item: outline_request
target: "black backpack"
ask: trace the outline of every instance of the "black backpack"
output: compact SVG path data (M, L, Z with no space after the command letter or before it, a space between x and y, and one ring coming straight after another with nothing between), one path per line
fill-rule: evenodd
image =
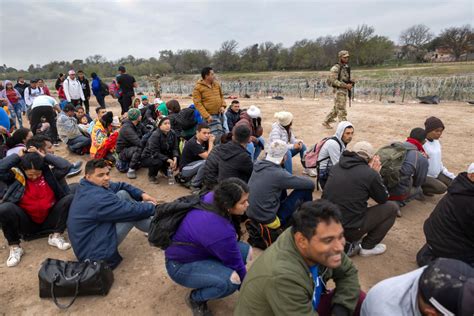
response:
M194 109L190 108L186 108L182 110L176 115L176 122L178 123L182 130L186 130L191 129L197 124L194 113Z
M199 205L202 197L198 195L190 195L188 196L181 197L174 201L169 203L164 203L156 206L155 210L155 214L151 222L148 234L148 240L151 245L165 250L171 245L172 241L171 239L186 215L191 209Z
M108 84L106 84L102 81L100 81L100 92L103 97L107 96L108 94L109 96L109 89L107 85Z

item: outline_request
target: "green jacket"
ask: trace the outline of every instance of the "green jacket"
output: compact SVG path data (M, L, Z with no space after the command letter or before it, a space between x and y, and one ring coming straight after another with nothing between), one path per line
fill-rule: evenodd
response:
M254 262L246 276L240 290L239 298L234 312L235 316L246 316L257 315L261 316L274 315L318 315L312 306L312 297L314 289L313 281L309 268L296 248L291 228L288 228L278 239L276 243L269 248ZM341 267L333 270L325 267L320 267L319 272L325 284L329 279L333 279L336 285L335 292L332 303L341 305L354 312L358 300L360 288L358 278L358 271L347 256L343 254Z

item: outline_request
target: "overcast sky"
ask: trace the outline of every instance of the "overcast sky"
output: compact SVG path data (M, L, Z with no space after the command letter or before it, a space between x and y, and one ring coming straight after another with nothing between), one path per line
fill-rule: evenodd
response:
M398 42L400 31L418 23L426 24L435 34L447 27L474 23L474 0L468 0L385 0L371 1L367 0L347 1L330 0L320 1L231 0L209 1L184 1L172 0L164 1L120 0L116 1L86 0L79 1L61 0L50 1L28 0L0 0L0 63L17 68L26 68L31 64L44 64L54 60L84 59L91 55L100 54L111 60L129 55L146 58L159 55L159 51L165 49L207 49L214 52L224 40L235 39L239 44L238 50L255 43L270 41L289 47L297 40L306 38L311 39L330 34L337 35L360 24L367 24L375 27L377 33Z

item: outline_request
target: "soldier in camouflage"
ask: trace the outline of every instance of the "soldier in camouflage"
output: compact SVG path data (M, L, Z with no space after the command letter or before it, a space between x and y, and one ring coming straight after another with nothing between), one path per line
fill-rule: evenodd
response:
M347 116L346 105L348 93L353 88L353 82L350 77L350 68L348 64L349 58L349 51L343 50L338 53L339 62L330 69L330 73L329 77L327 81L329 85L333 87L333 90L335 94L335 99L334 106L332 110L327 116L323 124L326 128L331 129L330 123L335 122L335 118L338 118L339 122L347 120Z
M160 75L157 74L153 77L152 75L148 76L148 80L154 88L155 98L161 98L161 90Z

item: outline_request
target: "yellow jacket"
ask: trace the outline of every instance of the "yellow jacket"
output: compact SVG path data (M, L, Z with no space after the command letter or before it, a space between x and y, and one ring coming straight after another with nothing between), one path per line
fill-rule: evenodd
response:
M200 113L203 119L207 120L210 115L219 114L220 107L226 107L226 104L224 100L222 90L220 84L215 81L210 87L202 78L196 84L194 88L192 96L193 98L193 102L196 108Z
M104 128L100 121L101 120L97 120L92 130L91 137L91 141L90 154L93 159L98 150L104 145L106 140L107 140L108 136L107 130Z

